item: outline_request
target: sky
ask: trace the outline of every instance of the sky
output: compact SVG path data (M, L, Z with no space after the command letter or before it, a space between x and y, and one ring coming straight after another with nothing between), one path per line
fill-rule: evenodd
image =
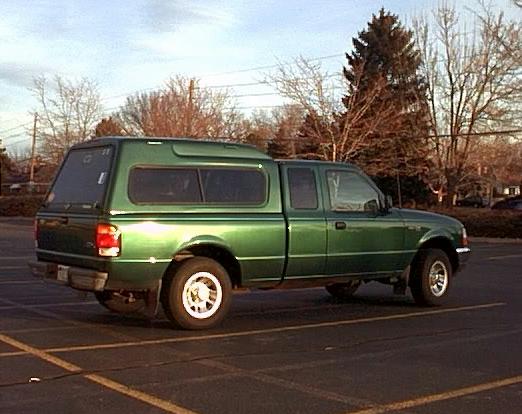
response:
M430 13L439 2L432 0L238 0L184 0L0 0L0 137L8 151L15 152L30 143L28 128L31 123L31 113L36 107L36 101L29 90L35 77L44 75L50 78L57 75L71 79L89 78L97 82L107 115L122 103L127 95L137 91L161 87L169 77L179 74L200 79L200 84L209 86L256 82L262 80L269 69L255 69L293 60L300 55L308 58L325 57L319 61L324 69L332 73L340 71L345 60L342 54L351 50L351 39L367 26L368 19L382 7L398 15L406 24L415 15ZM281 104L281 98L274 95L261 96L245 96L237 98L238 106L247 108ZM273 92L265 84L233 88L236 95L248 95ZM516 9L511 0L499 0L494 3L511 17L522 16L522 9ZM458 7L475 4L474 0L454 0Z

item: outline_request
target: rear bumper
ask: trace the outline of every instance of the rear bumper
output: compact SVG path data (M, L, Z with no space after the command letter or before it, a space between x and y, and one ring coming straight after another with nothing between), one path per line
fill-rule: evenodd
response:
M39 261L32 261L27 264L34 276L49 281L70 286L75 289L91 291L103 291L106 285L108 278L108 273L94 270L75 267L64 266L49 262Z
M469 260L469 258L471 254L471 249L468 247L460 247L462 248L457 248L456 250L458 257L459 262L458 269L460 271L464 269Z

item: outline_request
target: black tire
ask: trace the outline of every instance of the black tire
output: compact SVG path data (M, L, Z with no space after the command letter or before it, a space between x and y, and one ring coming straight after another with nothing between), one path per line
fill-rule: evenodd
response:
M414 299L417 304L425 306L440 306L445 302L452 282L452 267L449 259L446 253L439 249L424 249L419 252L412 267L412 271L410 279L410 288Z
M343 300L350 299L359 287L361 283L359 279L345 283L338 283L330 284L325 286L326 290L335 298Z
M169 273L165 276L161 294L161 302L165 313L169 320L177 327L190 330L209 329L220 324L228 312L231 303L232 291L232 286L230 278L226 270L217 261L204 257L196 257L185 261L173 272Z
M126 298L122 296L117 296L117 293L109 291L98 291L93 293L94 294L99 303L110 311L121 314L131 314L140 312L141 310L145 308L145 303L144 299L138 298L134 301L130 302L126 301Z

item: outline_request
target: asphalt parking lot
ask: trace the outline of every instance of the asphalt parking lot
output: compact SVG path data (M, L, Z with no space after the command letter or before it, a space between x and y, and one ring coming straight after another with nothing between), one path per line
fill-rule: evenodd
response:
M0 229L0 413L7 413L237 413L405 413L522 413L522 244L473 243L473 256L466 270L455 279L449 304L439 308L418 308L409 296L393 296L390 287L370 283L361 288L352 301L343 303L334 300L322 289L237 293L229 317L220 328L204 332L173 330L161 314L155 321L109 313L97 303L92 295L83 296L67 288L36 281L24 263L33 257L32 228L24 223L2 222Z

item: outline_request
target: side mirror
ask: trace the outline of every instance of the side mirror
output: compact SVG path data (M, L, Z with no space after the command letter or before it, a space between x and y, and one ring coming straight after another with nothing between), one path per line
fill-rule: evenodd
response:
M371 200L364 204L364 211L372 213L377 215L379 212L379 205L377 200Z

